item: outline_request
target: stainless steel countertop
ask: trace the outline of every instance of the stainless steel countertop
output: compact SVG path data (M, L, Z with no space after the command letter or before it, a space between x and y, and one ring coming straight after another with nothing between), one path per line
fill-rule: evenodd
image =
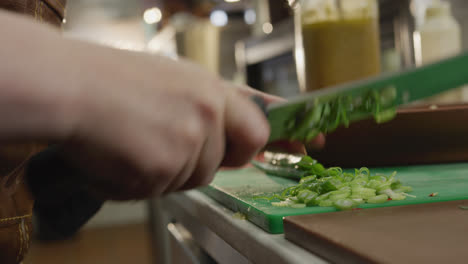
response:
M275 235L270 234L248 221L233 217L234 213L209 197L198 191L195 190L182 193L173 194L166 197L162 200L162 207L169 217L184 225L187 230L191 232L196 242L210 254L217 261L223 263L266 263L270 264L279 263L315 263L319 264L327 262L321 258L299 247L285 239L283 234Z

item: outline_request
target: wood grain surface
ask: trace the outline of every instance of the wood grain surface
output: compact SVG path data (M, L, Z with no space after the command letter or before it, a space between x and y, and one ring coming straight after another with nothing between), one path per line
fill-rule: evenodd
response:
M463 210L458 206L468 206L468 200L459 201L392 207L309 215L286 217L284 224L285 238L335 263L422 263L426 264L435 263L468 263L468 210Z

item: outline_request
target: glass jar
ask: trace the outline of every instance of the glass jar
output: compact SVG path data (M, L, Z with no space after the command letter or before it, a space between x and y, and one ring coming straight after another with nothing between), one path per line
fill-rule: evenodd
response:
M289 0L295 11L296 45L296 61L301 91L310 91L324 88L346 82L366 78L380 73L380 55L378 9L378 0Z

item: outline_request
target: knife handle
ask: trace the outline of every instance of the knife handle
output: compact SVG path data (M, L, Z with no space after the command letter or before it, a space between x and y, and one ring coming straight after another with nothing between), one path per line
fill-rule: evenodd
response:
M260 109L264 114L267 118L268 115L267 110L267 104L264 99L260 96L256 95L254 95L249 98L260 108Z

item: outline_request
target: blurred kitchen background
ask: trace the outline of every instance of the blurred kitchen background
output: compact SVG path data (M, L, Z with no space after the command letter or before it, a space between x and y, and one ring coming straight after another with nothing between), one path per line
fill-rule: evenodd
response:
M64 36L98 43L116 48L148 53L148 57L158 53L173 58L186 57L198 63L210 71L234 82L247 84L257 89L282 96L291 96L301 93L295 60L295 44L294 11L290 8L295 0L91 0L69 0L64 27ZM435 45L440 48L454 49L458 52L468 49L468 1L458 0L445 1L427 0L379 0L378 7L380 65L380 73L396 71L423 64L426 57L421 50L423 45ZM121 231L123 238L116 238L117 231L92 231L108 237L110 241L96 239L96 235L90 235L86 238L104 243L96 247L113 247L116 241L127 240L135 246L145 244L134 251L128 245L121 245L121 249L109 250L114 260L107 262L103 259L95 261L90 260L76 263L120 263L115 258L120 259L121 263L151 263L148 260L124 262L129 258L120 258L118 254L127 255L138 255L142 258L150 258L149 247L149 232L145 232L149 214L147 202L114 203L109 202L87 225L83 231L128 226L138 231ZM444 44L422 43L425 30L450 30L451 42ZM25 263L53 263L45 261L37 261L36 248L41 248L41 243L33 246L32 256ZM429 21L434 14L445 16L439 20ZM67 249L73 254L84 254L83 251Z
M225 78L238 82L246 82L256 88L280 95L291 95L299 91L294 86L297 81L295 64L293 60L294 32L293 12L288 4L295 0L139 0L71 0L68 6L64 34L70 37L82 39L124 49L162 54L175 58L179 56L188 57ZM427 10L435 0L379 0L380 43L382 71L392 71L416 65L421 56L418 52L417 34L418 28L424 27ZM463 49L468 48L468 20L465 15L468 10L468 4L461 0L441 1L451 3L450 10L460 29L459 34Z

